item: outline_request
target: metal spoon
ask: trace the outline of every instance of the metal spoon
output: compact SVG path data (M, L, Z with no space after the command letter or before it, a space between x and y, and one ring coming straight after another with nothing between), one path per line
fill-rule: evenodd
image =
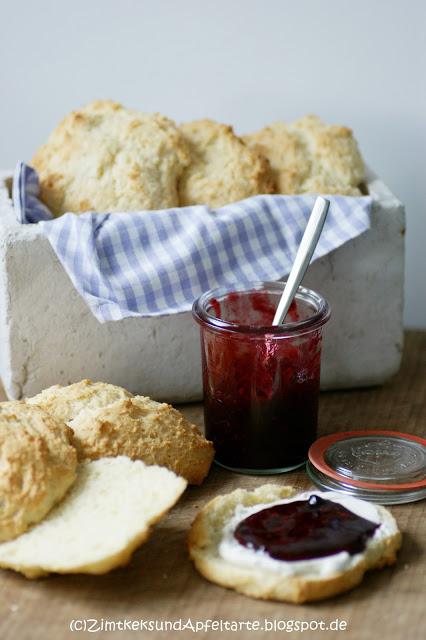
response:
M273 325L279 325L283 323L287 314L294 297L308 267L322 231L326 218L330 204L329 200L322 197L317 197L309 219L304 232L296 257L287 281L273 320Z

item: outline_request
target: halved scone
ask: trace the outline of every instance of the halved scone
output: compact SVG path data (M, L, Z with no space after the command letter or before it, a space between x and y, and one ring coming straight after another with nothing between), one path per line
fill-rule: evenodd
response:
M323 599L351 589L360 583L367 570L395 563L397 551L401 544L401 535L393 517L385 508L334 492L323 493L314 490L300 495L291 487L275 485L264 485L253 491L240 490L215 498L202 509L194 520L189 536L189 553L198 571L210 581L252 597L299 603ZM248 516L274 504L308 499L312 494L340 503L351 511L366 514L369 520L379 525L374 534L367 542L364 551L351 555L347 552L309 560L284 561L273 558L263 550L243 546L235 538L234 532L239 523Z

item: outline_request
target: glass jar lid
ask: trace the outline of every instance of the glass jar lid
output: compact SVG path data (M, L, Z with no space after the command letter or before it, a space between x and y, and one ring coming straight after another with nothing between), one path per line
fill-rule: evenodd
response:
M324 489L337 490L374 502L385 504L396 504L415 501L426 497L426 439L414 435L392 431L376 430L362 430L334 434L320 438L311 445L308 456L307 471L310 478L316 485Z

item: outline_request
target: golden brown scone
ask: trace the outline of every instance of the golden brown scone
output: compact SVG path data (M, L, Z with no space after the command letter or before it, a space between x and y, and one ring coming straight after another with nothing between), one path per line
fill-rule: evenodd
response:
M191 161L189 165L184 171L179 183L179 198L181 206L203 204L216 208L258 194L275 193L275 185L268 162L264 156L257 151L248 147L233 131L232 127L209 120L199 120L181 125L180 129L184 136L190 151Z
M269 159L277 184L278 192L284 194L311 193L324 193L350 195L361 195L359 185L365 180L365 167L352 131L346 127L335 125L325 125L318 117L310 115L302 118L290 124L279 122L272 124L257 132L243 137L247 144L263 153Z
M21 401L0 402L0 542L12 539L26 531L31 524L39 522L65 494L76 478L77 454L70 442L72 431L63 423L58 421L38 407L28 405Z
M36 405L40 407L60 421L67 423L71 420L77 417L82 410L101 408L113 403L118 400L132 397L132 394L122 387L102 382L94 382L88 379L84 379L80 381L67 386L55 385L44 390L35 396L26 400L27 404Z
M148 464L164 466L183 477L191 484L201 484L208 472L214 455L213 444L204 438L197 427L191 423L179 412L168 404L156 402L147 397L137 396L120 401L103 408L83 411L70 425L74 432L73 442L77 449L80 460L88 459L92 460L104 457L124 455L134 459L139 459Z
M311 170L311 164L303 138L290 130L287 125L281 122L277 122L243 138L249 146L258 150L269 159L270 164L277 186L277 192L284 194L290 194L299 193L303 182L309 177Z
M271 484L261 486L253 491L239 489L229 494L217 497L211 501L199 512L192 525L188 539L189 553L198 571L209 580L215 583L255 598L300 603L324 599L351 589L360 583L366 571L392 564L396 561L396 553L400 546L402 537L391 514L382 507L375 505L381 522L385 528L385 534L378 540L371 539L363 553L359 554L346 570L332 573L327 576L305 570L303 574L288 575L254 564L242 564L241 561L229 562L221 556L219 549L223 536L224 529L240 507L252 507L290 498L297 493L293 488Z
M51 134L47 142L36 153L31 163L40 176L41 198L55 216L69 211L78 213L91 210L102 212L127 211L173 207L178 205L177 182L190 158L179 130L171 120L159 114L147 114L125 108L121 105L107 100L93 102L83 108L68 115Z

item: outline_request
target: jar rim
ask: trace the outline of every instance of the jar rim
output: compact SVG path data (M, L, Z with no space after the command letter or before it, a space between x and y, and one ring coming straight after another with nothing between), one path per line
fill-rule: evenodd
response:
M271 292L282 293L286 283L285 281L254 281L242 285L226 286L218 287L205 292L193 303L192 311L194 319L201 325L207 325L217 330L236 333L264 334L282 336L299 334L314 330L325 324L330 317L331 313L329 304L323 296L311 289L300 286L296 293L295 299L311 303L317 310L311 315L303 320L289 322L276 326L271 325L261 326L231 322L216 317L207 312L207 306L212 299L232 293L270 290Z

